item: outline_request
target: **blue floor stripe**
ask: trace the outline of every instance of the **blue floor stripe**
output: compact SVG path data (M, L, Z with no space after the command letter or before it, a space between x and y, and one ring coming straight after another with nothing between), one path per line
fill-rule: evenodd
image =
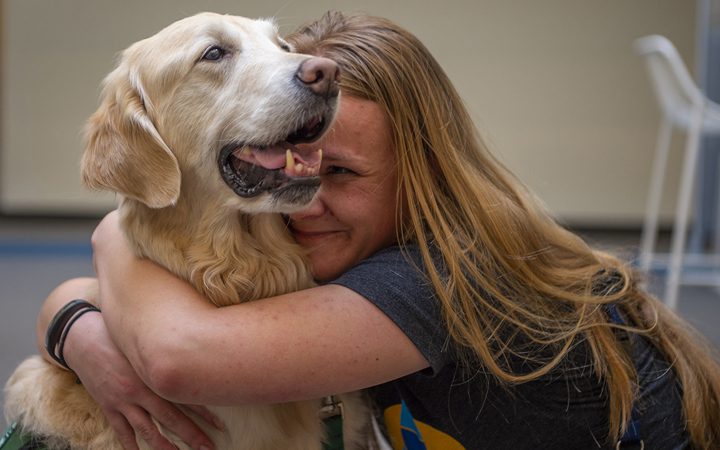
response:
M92 248L90 242L54 241L0 241L0 257L16 257L20 256L41 257L92 257Z

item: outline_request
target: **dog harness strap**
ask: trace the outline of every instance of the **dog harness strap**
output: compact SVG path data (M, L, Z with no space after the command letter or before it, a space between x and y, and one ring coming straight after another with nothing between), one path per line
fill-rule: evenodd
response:
M596 273L597 280L593 287L593 294L597 296L604 297L618 293L622 288L624 277L616 268L611 268L607 270L603 268ZM638 449L642 450L644 446L640 431L640 415L637 401L635 401L631 416L626 425L626 430L617 443L616 449L620 449L622 444L622 449ZM619 328L615 330L615 334L622 348L632 363L632 350L631 346L630 333L626 330ZM625 326L626 323L616 304L611 302L606 304L606 311L609 322L616 325Z
M621 437L617 444L616 449L632 449L636 448L643 449L644 445L640 431L640 421L637 400L633 406L631 417L628 421L626 431ZM625 325L625 322L619 312L616 305L612 303L607 303L607 313L611 322L620 325ZM620 334L621 344L631 357L629 334L623 330L624 332Z
M341 416L335 416L324 420L324 422L327 428L327 441L323 443L323 450L340 450L344 449L343 428L343 421Z
M604 268L595 273L596 281L593 287L593 294L600 297L604 297L618 293L622 288L624 277L615 267L608 270ZM641 437L640 428L640 417L637 400L635 401L631 416L626 425L626 431L621 437L617 444L616 449L624 448L644 448L644 443ZM631 346L630 333L622 328L615 329L615 334L622 348L632 363L632 350ZM606 304L606 311L609 322L616 325L625 326L626 323L616 304L610 302Z
M19 430L16 422L11 424L0 439L0 450L47 450L48 447L39 439L31 434L24 434Z
M342 402L337 402L334 396L328 396L323 399L323 406L317 415L326 427L326 438L323 443L323 450L344 450L343 422L344 420L344 410Z

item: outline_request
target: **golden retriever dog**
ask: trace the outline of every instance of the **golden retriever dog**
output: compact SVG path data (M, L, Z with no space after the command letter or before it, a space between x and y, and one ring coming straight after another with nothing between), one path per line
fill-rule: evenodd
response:
M310 204L319 187L320 153L303 154L294 144L318 140L331 125L338 109L339 95L337 66L330 60L293 53L271 21L204 13L176 22L154 36L134 44L123 52L117 68L106 77L101 105L88 122L82 168L83 184L98 189L108 189L121 194L120 215L121 228L137 255L153 260L189 282L218 307L264 298L310 287L314 284L303 252L290 236L280 214L298 211ZM64 371L36 356L23 362L8 381L5 391L5 414L9 421L17 421L22 429L43 437L54 448L117 450L122 448L103 413L71 372ZM226 431L218 431L198 419L199 426L210 436L218 449L321 449L326 430L318 415L324 399L283 404L209 408L227 424ZM366 448L369 413L358 392L336 396L345 406L344 435L346 449ZM163 434L179 449L192 448L158 424ZM138 438L140 448L150 448Z

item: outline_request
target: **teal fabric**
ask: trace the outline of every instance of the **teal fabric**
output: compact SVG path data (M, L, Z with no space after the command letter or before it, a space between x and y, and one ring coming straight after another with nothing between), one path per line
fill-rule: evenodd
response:
M8 428L0 439L0 450L47 450L47 446L37 439L31 434L23 434L18 428L17 423L13 423Z
M323 450L344 450L343 433L343 421L342 416L338 415L339 416L334 416L324 420L324 422L327 427L327 441L323 443Z

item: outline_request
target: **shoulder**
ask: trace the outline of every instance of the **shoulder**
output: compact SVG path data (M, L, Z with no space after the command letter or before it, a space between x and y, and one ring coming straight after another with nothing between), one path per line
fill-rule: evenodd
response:
M346 273L331 283L347 287L359 293L382 309L402 307L406 308L411 304L422 309L433 310L437 308L436 296L428 279L420 250L417 246L407 246L403 248L396 246L379 251L371 257L356 264Z
M417 246L410 245L402 248L392 247L381 251L352 267L348 272L332 283L346 287L358 293L371 302L392 320L413 342L436 372L453 359L450 353L445 351L448 335L440 304L426 273L421 252Z
M337 280L332 283L337 284L344 284L351 280L358 278L369 277L380 280L400 281L404 278L413 278L415 279L426 278L426 272L421 251L417 245L408 245L403 247L395 246L384 249L376 253L372 256L355 264L351 269Z

